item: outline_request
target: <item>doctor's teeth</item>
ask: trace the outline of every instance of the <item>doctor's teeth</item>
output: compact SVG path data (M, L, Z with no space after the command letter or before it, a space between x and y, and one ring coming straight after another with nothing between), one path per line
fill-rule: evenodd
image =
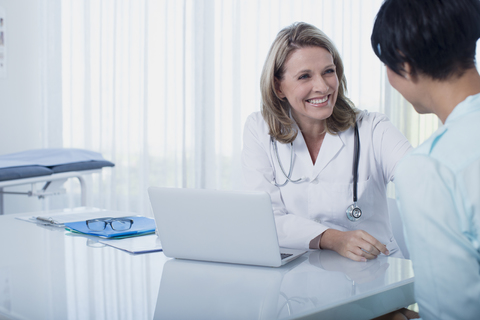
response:
M319 104L324 102L328 100L328 96L323 99L316 99L308 100L310 103L315 104Z

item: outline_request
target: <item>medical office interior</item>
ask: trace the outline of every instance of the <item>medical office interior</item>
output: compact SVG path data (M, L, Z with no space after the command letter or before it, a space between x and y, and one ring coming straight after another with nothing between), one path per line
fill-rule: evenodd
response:
M375 57L370 45L370 34L381 0L277 0L273 1L235 0L0 0L0 35L0 155L45 148L76 148L96 151L115 164L85 178L88 185L87 202L91 207L128 212L153 217L147 192L149 186L218 189L242 189L241 155L243 126L248 115L260 109L259 75L270 45L280 29L296 21L303 21L319 27L334 41L343 59L348 87L348 96L359 109L385 113L415 148L442 124L432 115L420 115L389 85L383 64ZM66 193L41 199L24 195L4 194L2 201L4 215L80 207L80 186L77 180L69 179L64 186ZM33 313L14 314L16 299L35 305L34 294L19 297L15 295L14 283L21 275L0 261L0 315L26 320ZM82 287L68 271L62 284L76 292L76 297L61 297L48 288L49 299L63 299L69 318L83 318L106 311L74 309L80 299L89 299L90 289ZM92 255L85 249L80 254L86 259L98 259L95 267L105 271L128 272L135 264L128 255L119 255L116 264L132 264L126 267L118 267L102 260L97 252ZM140 278L133 276L119 305L141 304L133 289L137 280L147 284L151 275L156 283L161 281L153 269ZM57 252L49 263L40 252L37 257L43 267L38 272L52 277L56 269L46 266L52 261L73 264L67 241L63 252ZM159 286L152 286L147 293L155 301ZM10 191L27 192L29 185L10 187ZM61 235L51 233L51 242L59 241ZM395 192L393 184L388 191L393 199ZM137 319L152 317L150 312ZM126 318L137 318L130 313Z

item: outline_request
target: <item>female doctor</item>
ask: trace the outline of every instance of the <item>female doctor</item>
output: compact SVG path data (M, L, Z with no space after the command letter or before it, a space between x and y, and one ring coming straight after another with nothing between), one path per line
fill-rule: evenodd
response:
M249 189L265 191L270 194L275 217L280 246L294 248L329 249L355 261L363 261L376 258L380 253L403 257L393 236L389 220L386 193L386 184L393 180L396 164L411 148L409 142L382 114L357 111L346 95L346 82L341 58L331 40L320 29L305 23L296 23L280 31L270 49L261 76L262 111L251 114L245 124L242 163L245 182Z

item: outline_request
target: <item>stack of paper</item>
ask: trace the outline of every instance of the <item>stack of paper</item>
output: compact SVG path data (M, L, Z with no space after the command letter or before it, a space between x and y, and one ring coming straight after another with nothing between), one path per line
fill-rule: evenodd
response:
M91 236L92 235L108 239L106 240L100 240L99 242L118 249L133 253L144 253L162 251L161 244L156 234L155 236L155 220L153 219L141 216L135 216L131 217L122 217L133 220L133 224L129 230L121 231L112 230L110 223L106 227L104 231L93 231L89 229L85 221L65 223L66 230L73 232Z
M130 229L121 231L113 230L110 224L107 224L104 230L98 231L91 230L87 225L86 221L81 221L64 223L67 230L73 232L83 234L96 236L104 238L121 238L151 234L155 232L155 220L153 219L141 216L131 216L127 217L121 217L126 218L133 220L133 224L132 224Z
M102 238L99 242L112 247L135 254L151 252L162 251L160 241L155 233L155 223L154 219L141 216L131 216L126 212L122 212L94 209L89 212L61 212L57 213L53 212L33 216L17 217L17 219L30 222L44 226L59 227L76 234L83 235L88 237L95 236ZM104 231L99 232L95 232L89 229L86 224L86 220L103 218L108 217L127 217L135 221L129 230L119 232L111 229L111 225L107 225Z

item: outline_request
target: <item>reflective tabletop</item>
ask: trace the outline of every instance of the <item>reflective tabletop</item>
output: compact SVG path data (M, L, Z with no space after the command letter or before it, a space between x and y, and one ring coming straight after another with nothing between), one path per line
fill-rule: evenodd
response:
M29 213L0 216L0 319L350 319L369 319L414 303L413 290L413 271L409 260L381 256L373 261L357 262L346 259L331 251L312 251L280 268L261 267L171 259L160 252L134 255L99 243L98 238L72 234L61 228L39 225L16 219Z

